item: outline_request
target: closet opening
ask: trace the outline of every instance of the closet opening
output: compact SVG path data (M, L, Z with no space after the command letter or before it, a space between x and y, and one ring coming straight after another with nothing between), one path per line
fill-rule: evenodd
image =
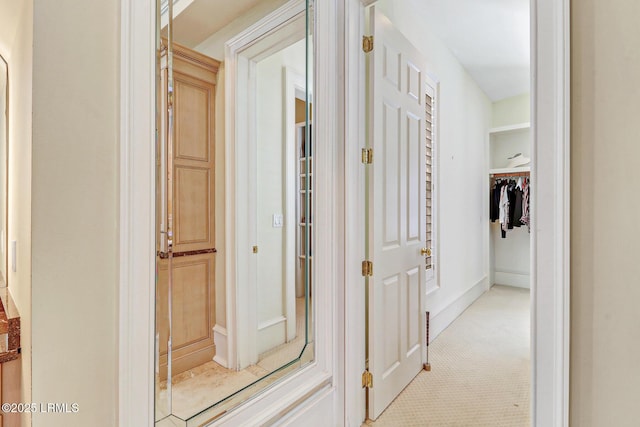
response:
M465 0L447 1L377 0L365 7L365 37L372 37L372 46L364 46L367 82L365 92L367 148L373 151L375 160L366 166L366 253L375 273L366 275L366 375L374 381L365 381L367 423L385 425L529 425L531 409L531 261L532 257L531 210L535 180L532 171L530 15L530 0L494 3Z

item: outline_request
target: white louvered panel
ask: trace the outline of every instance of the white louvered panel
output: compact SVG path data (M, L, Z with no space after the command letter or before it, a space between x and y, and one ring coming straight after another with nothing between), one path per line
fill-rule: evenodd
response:
M433 182L432 177L432 167L433 161L432 157L433 153L433 128L434 102L433 98L428 94L426 94L425 103L425 125L426 165L426 206L427 210L426 223L426 248L432 248L432 217L431 213L432 207ZM425 265L426 269L432 269L432 256L427 256L425 259Z

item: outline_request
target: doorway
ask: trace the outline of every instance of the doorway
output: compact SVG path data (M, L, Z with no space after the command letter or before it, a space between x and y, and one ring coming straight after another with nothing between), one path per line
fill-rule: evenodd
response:
M368 262L372 263L375 274L367 274L367 317L366 370L362 379L367 391L367 417L375 420L420 371L424 364L429 368L428 345L485 294L502 292L493 285L506 285L528 295L531 281L529 218L522 210L529 211L531 168L529 45L529 2L525 0L502 10L487 10L461 1L442 6L426 2L419 7L411 2L375 2L365 14L367 25L364 47L368 69L367 106L369 148L379 157L367 167ZM502 215L491 224L492 195L497 187L497 204L503 201ZM526 362L519 387L529 390L529 366ZM443 245L431 247L425 243L433 238L437 230ZM529 322L525 322L525 354L530 354L528 343ZM439 151L433 160L424 153L435 146ZM436 91L426 83L428 75L438 82ZM428 86L439 99L435 98L426 94ZM531 318L528 309L518 317ZM431 282L427 285L426 273L431 270ZM394 256L393 252L405 249L402 255Z

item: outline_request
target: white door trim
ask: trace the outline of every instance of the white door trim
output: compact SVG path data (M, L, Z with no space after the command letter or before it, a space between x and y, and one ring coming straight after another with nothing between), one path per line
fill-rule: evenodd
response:
M568 427L569 387L569 298L570 294L569 237L570 230L569 217L570 134L569 93L570 85L569 0L531 0L532 70L532 119L534 136L533 153L535 166L532 171L536 184L533 195L532 285L532 426ZM357 244L355 250L345 254L347 283L358 283L347 290L345 332L348 351L346 355L346 400L345 425L356 426L363 420L364 394L357 380L364 367L364 312L359 301L364 301L364 280L358 276L357 260L362 251ZM346 82L345 110L346 118L344 134L347 142L363 140L364 89L361 84L364 75L363 56L359 45L365 28L364 7L373 4L376 0L349 0L345 12L345 53L344 57ZM364 206L364 182L360 169L347 162L345 192ZM347 230L361 226L363 212L355 205L346 215ZM360 149L360 143L352 143L347 149L347 158L353 161ZM348 206L356 204L348 199Z
M366 70L365 57L361 47L365 18L364 5L358 0L344 1L344 50L343 55L345 80L343 136L345 142L343 158L345 173L344 185L345 201L345 226L344 281L350 285L345 287L345 341L344 348L345 394L344 401L345 409L344 426L357 427L361 425L366 413L366 390L362 388L360 374L365 371L366 348L366 340L363 323L366 315L365 298L365 281L361 274L360 263L366 259L365 248L365 169L361 163L361 149L365 147L366 132L365 127L366 110L363 102L366 92Z
M121 123L120 146L120 248L119 255L120 267L119 290L119 376L118 413L119 425L123 427L149 426L153 424L154 394L155 274L155 232L154 228L155 208L155 195L153 191L155 179L155 155L154 150L155 118L155 37L154 0L127 1L121 0L121 69L120 117Z
M532 179L535 185L532 189L532 287L532 358L533 374L532 413L534 426L568 426L569 421L570 281L570 65L570 0L531 0L532 102L533 158Z
M287 324L286 329L286 342L293 340L296 334L296 279L299 275L300 265L298 258L296 231L298 227L298 217L296 207L296 201L298 193L297 181L299 181L298 172L299 157L297 143L296 112L296 99L305 100L304 94L306 90L305 77L297 71L290 67L285 67L283 71L284 76L285 136L286 140L285 159L285 186L286 190L284 222L286 232L285 243L285 269L286 291L285 295Z
M269 36L277 28L291 22L306 9L303 1L291 1L259 21L228 41L225 46L226 79L225 83L226 105L234 105L231 113L226 115L225 133L226 169L226 247L226 260L228 355L229 368L242 369L258 361L257 336L257 296L256 256L251 251L252 245L257 245L256 206L256 178L257 161L256 98L255 94L257 62L271 52L291 44L295 37L300 38L300 31L285 31L274 38ZM295 299L293 309L295 313Z

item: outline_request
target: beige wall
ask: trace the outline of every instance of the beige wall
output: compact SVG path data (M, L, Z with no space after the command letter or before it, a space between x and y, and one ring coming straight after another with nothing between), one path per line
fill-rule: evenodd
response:
M492 108L493 108L492 123L492 127L498 127L524 123L530 122L530 93L525 93L523 94L507 98L494 102Z
M636 0L572 0L572 72L571 207L572 211L571 250L571 396L570 405L571 427L609 426L637 426L640 419L640 229L637 218L640 207L640 200L637 183L640 166L640 86L637 81L640 76L640 3Z
M8 401L31 402L31 291L31 134L32 82L33 2L29 0L18 2L5 2L0 13L0 51L9 63L9 135L8 242L15 240L17 244L16 272L12 272L9 264L8 281L11 293L21 315L21 343L22 351L21 362L15 366L23 366L20 376L21 388L20 395L4 393L3 398ZM5 414L5 424L18 425L14 415ZM31 422L28 414L22 417L22 425L27 426Z
M110 427L117 425L117 328L118 246L119 34L119 0L35 0L34 8L32 234L33 368L33 402L78 402L80 411L76 414L34 414L33 427L101 426Z

